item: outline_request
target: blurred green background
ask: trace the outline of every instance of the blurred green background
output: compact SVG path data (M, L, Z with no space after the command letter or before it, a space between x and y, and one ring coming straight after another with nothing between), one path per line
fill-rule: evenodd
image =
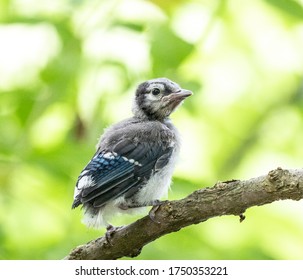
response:
M264 174L279 166L286 168L302 168L303 158L303 0L156 0L152 1L136 0L0 0L0 255L0 259L61 259L73 248L101 235L104 231L88 229L82 224L80 209L71 210L74 186L79 174L94 153L97 140L105 127L130 115L132 97L137 84L147 79L164 76L195 92L172 117L183 136L184 143L169 199L179 199L199 188L212 185L216 182L231 179L246 179ZM238 217L231 216L219 217L165 236L146 246L136 259L303 259L303 202L283 201L260 207L251 208L246 213L246 220L240 224ZM123 216L114 221L115 225L129 223L140 217Z

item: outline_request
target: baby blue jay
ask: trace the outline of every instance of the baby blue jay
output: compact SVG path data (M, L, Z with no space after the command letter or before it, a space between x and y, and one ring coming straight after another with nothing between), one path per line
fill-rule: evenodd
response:
M142 207L159 205L159 199L168 192L172 175L180 148L180 140L177 130L169 118L170 114L181 104L183 100L192 94L190 90L181 89L179 85L165 78L149 80L139 85L136 91L133 106L133 117L124 120L106 129L98 144L96 153L88 164L80 174L75 188L73 208L83 205L84 213L83 221L87 226L97 228L103 226L112 227L108 222L109 218L118 212L129 213L138 208Z

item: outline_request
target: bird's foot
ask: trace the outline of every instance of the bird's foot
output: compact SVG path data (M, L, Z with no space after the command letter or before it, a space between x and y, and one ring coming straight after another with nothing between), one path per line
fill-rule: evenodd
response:
M112 237L116 232L122 228L124 227L122 226L116 227L112 225L108 225L106 228L105 238L108 244L111 246L113 245L111 241Z
M150 219L154 222L158 224L160 224L160 222L156 220L156 213L160 206L168 201L166 200L162 201L158 200L154 200L152 206L153 206L151 210L150 209L148 216L149 214Z

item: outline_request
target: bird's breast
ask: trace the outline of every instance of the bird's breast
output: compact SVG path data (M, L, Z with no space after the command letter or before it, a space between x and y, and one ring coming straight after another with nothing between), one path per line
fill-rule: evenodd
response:
M139 202L143 204L155 200L160 199L163 197L167 197L168 192L171 182L174 169L178 159L179 151L179 145L175 145L171 156L166 166L164 166L160 171L154 172L146 183L135 195L132 199Z

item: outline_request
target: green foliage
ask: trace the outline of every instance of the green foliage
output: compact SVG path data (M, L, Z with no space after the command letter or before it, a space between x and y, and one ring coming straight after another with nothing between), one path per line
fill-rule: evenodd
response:
M0 259L61 259L74 247L99 236L105 232L85 228L81 223L81 209L71 210L74 186L79 173L92 156L97 139L107 125L130 115L131 98L138 82L165 75L195 92L172 117L183 137L182 155L176 171L169 199L179 199L199 188L213 185L217 180L245 179L263 174L276 167L302 168L303 150L302 76L303 72L303 12L302 1L267 0L189 1L96 0L90 1L40 1L0 0L0 133ZM245 221L240 224L237 217L219 217L166 236L145 247L138 259L303 259L303 241L302 202L285 201L247 210ZM115 219L114 225L129 223L140 217L125 216Z
M298 2L293 0L265 0L269 3L274 6L275 6L283 12L287 13L292 16L301 20L303 19L303 9L302 5Z

